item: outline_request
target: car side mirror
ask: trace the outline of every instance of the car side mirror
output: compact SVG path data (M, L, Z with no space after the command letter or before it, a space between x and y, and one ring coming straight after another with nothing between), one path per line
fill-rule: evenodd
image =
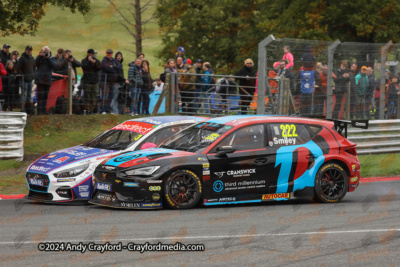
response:
M153 143L149 142L147 142L143 144L140 149L143 150L143 149L147 149L157 147L157 145Z
M231 146L222 146L217 148L217 152L216 157L222 157L229 153L234 153L236 150L237 149Z

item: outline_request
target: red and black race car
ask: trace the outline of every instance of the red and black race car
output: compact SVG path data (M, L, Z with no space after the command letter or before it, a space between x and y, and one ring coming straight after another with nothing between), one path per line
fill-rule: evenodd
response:
M359 184L360 172L360 164L357 157L356 144L346 139L342 134L347 132L347 123L342 121L330 121L296 117L276 116L251 116L243 115L216 118L196 124L171 137L157 148L121 154L103 161L94 171L95 189L89 203L120 208L147 209L161 208L166 205L175 209L191 208L200 202L204 205L215 205L259 202L271 200L280 201L302 196L311 196L322 202L338 202L349 192L354 191ZM368 127L368 121L359 121L357 127Z

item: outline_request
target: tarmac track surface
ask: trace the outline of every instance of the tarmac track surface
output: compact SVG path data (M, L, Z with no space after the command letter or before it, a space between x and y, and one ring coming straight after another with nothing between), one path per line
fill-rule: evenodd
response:
M180 211L168 210L145 211L117 210L89 205L84 206L35 204L21 200L0 200L0 266L64 266L68 265L83 266L194 266L209 265L224 266L228 265L243 266L399 266L400 252L400 181L389 182L362 183L356 191L348 194L340 203L330 204L319 204L307 199L298 199L285 202L271 202L251 205L229 206L219 206ZM115 244L121 242L124 246L129 243L142 244L148 242L152 244L162 243L205 244L205 251L197 252L133 252L125 250L121 252L46 252L37 250L39 242L71 242L75 244L94 242L100 244L108 242Z

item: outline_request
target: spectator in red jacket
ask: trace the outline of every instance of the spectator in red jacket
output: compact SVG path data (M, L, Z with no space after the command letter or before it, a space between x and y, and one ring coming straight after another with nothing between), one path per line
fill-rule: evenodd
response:
M1 93L3 89L1 76L6 76L7 74L7 72L4 67L2 63L0 63L0 91ZM1 102L0 103L0 112L2 111Z

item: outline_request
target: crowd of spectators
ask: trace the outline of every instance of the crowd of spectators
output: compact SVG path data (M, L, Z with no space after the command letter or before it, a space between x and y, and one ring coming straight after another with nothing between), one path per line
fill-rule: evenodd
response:
M349 109L350 119L363 119L378 118L379 114L380 94L380 85L376 78L372 67L363 66L359 66L354 62L349 65L347 60L341 61L340 67L332 72L333 85L334 107L327 107L328 65L317 61L311 51L311 47L307 46L303 54L300 59L300 67L296 72L293 68L294 64L294 58L290 51L290 46L284 46L282 60L278 61L273 64L273 70L269 70L268 77L271 79L278 79L283 76L290 79L290 90L294 98L302 116L309 116L324 117L326 113L326 108L333 108L332 118L342 119L345 109ZM399 89L398 76L387 71L385 79L385 118L397 118L397 108ZM346 105L343 101L345 97L350 99L350 105ZM273 88L278 87L277 83ZM296 79L294 73L297 72Z
M81 67L83 74L75 97L87 114L101 113L122 114L128 112L132 115L149 115L150 94L154 91L162 91L167 73L176 73L174 84L178 85L178 91L182 113L194 113L201 108L206 113L210 113L209 91L216 89L226 101L226 95L232 93L233 87L240 96L240 114L247 114L250 105L255 98L257 75L252 59L246 59L243 66L235 73L236 79L224 77L218 81L212 76L214 71L210 62L205 62L201 59L192 60L186 57L184 47L179 47L174 58L168 59L160 76L153 80L150 68L150 63L141 52L128 65L128 77L124 77L124 59L122 53L107 49L104 56L101 60L97 58L97 52L93 49L87 49L87 56L80 61L74 57L71 50L59 48L54 56L48 46L43 47L34 59L32 46L28 45L20 57L18 51L10 51L11 46L5 43L0 53L0 93L0 111L12 111L18 108L27 113L33 115L33 100L32 95L36 96L36 115L48 114L47 101L52 82L67 76L70 68L74 83L77 83L77 69ZM326 102L328 79L328 65L317 62L310 46L306 47L300 59L300 68L295 71L295 60L289 46L284 46L282 59L273 64L273 69L267 71L272 94L278 94L278 82L282 76L290 80L290 89L302 116L322 116L326 111ZM351 104L348 108L351 118L370 118L371 114L379 114L380 88L371 67L363 66L359 69L356 63L349 64L345 59L332 74L334 83L333 92L335 98L333 110L333 118L340 118L344 98L348 97L348 85L350 85L350 100ZM392 118L396 116L399 89L397 76L388 73L386 91L386 118ZM34 87L36 94L31 94Z

